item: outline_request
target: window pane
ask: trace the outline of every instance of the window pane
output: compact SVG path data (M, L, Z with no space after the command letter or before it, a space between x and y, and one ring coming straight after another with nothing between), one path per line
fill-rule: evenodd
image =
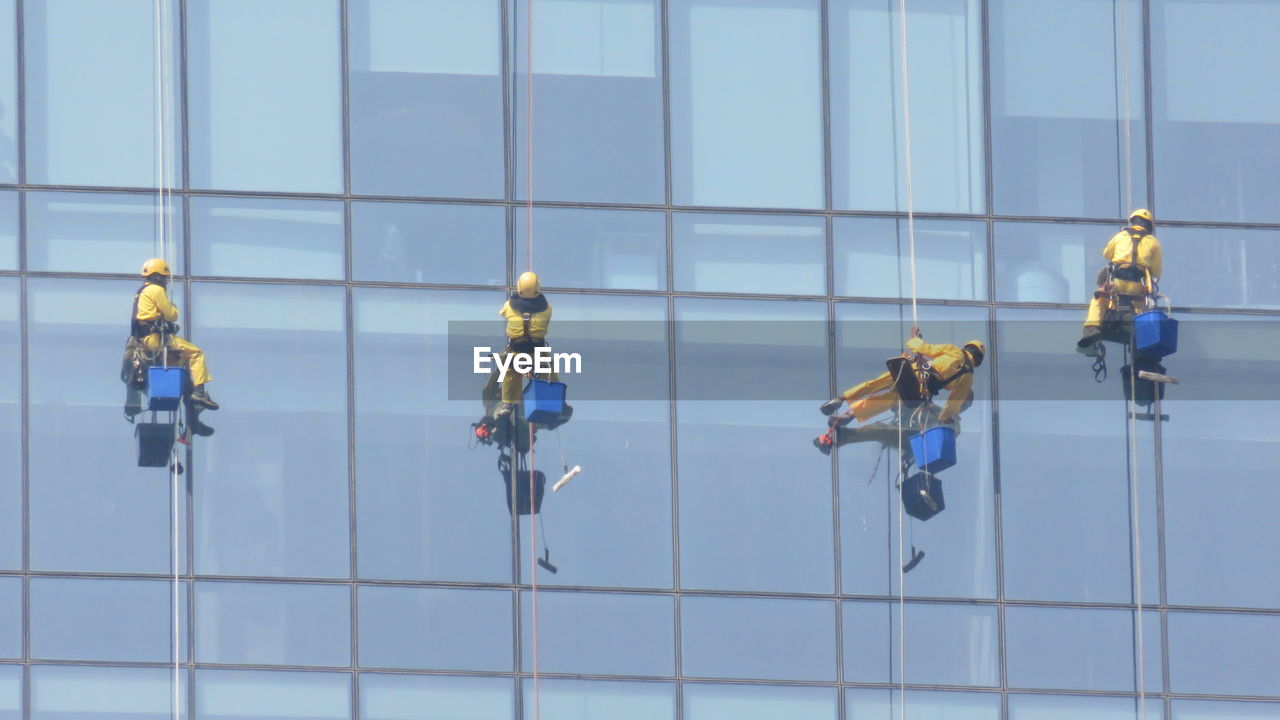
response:
M833 220L835 293L844 296L909 298L912 292L910 240L906 221L886 218L840 218ZM979 221L915 220L917 295L926 298L979 300L987 298L987 264L986 223Z
M787 294L825 294L825 222L821 217L807 216L717 215L682 213L673 216L673 234L676 289L685 291Z
M993 606L943 605L908 603L906 609L906 662L907 682L912 684L999 686L999 650L997 639L997 609ZM899 683L899 607L896 603L846 602L843 606L844 670L846 682Z
M451 677L443 676L385 675L362 673L360 677L360 717L364 720L480 720L512 720L514 716L514 692L512 678Z
M1088 303L1096 286L1096 274L1106 264L1100 253L1118 227L1114 225L1047 223L995 223L994 250L997 300L1018 302ZM1166 228L1161 228L1161 240Z
M340 12L337 0L193 0L187 4L186 24L189 42L191 184L196 188L340 193L343 189L342 124L339 32Z
M1166 264L1160 286L1179 306L1274 309L1280 308L1280 279L1266 269L1280 264L1280 231L1219 228L1165 227L1158 230Z
M405 2L401 0L352 0L348 5L351 159L352 190L365 194L474 198L500 198L504 196L503 90L500 8L498 0L436 0L432 2Z
M370 202L352 202L352 270L354 279L386 282L505 285L506 223L504 208L495 206Z
M1173 692L1229 695L1280 696L1280 677L1273 671L1280 663L1280 617L1267 615L1211 613L1168 612L1170 683Z
M555 268L555 275L541 275L544 285L554 287L657 290L666 289L666 215L661 212L559 208L536 208L534 215L535 255L539 266ZM527 250L527 212L521 208L516 215L516 267L523 267Z
M1175 700L1172 704L1172 720L1264 720L1280 716L1280 703L1233 702L1186 700Z
M143 261L152 256L166 257L177 274L182 274L186 264L182 261L183 223L180 198L169 203L169 213L162 213L155 194L119 194L48 192L27 192L26 199L27 270L114 273L137 275Z
M1067 720L1084 717L1094 720L1134 720L1138 715L1138 701L1134 698L1106 697L1086 697L1063 695L1029 695L1009 694L1009 720ZM1159 720L1164 716L1161 702L1155 698L1148 698L1145 704L1146 720Z
M21 462L22 424L20 363L19 302L20 287L18 278L0 278L0 569L18 570L23 568L22 541L22 481Z
M31 657L36 658L66 660L109 660L143 662L172 662L172 624L171 582L155 580L32 578L30 582L30 599Z
M203 720L267 720L275 718L294 720L337 720L351 717L351 674L344 673L221 670L203 669L197 671L195 716Z
M345 234L343 206L341 202L298 200L211 198L191 198L192 270L194 275L337 279L344 279Z
M215 439L197 446L196 470L202 481L195 484L196 560L199 573L268 576L349 577L349 538L346 397L346 352L342 288L203 283L193 287L193 323L196 339L209 351L215 396L236 421L220 424ZM209 423L219 422L215 413L204 415Z
M23 655L23 583L21 577L0 577L0 658L22 659ZM4 692L0 690L0 711L4 708ZM4 679L0 676L0 688L4 686Z
M538 593L539 665L541 672L594 675L602 674L670 676L675 674L674 647L674 602L672 596L632 595L544 591ZM533 622L529 593L522 593L521 600L523 643L522 669L528 671L533 668Z
M814 592L834 591L832 488L826 481L796 483L794 477L826 478L830 471L830 460L819 455L807 441L796 442L815 425L814 399L827 395L827 346L826 305L818 302L732 301L687 298L676 300L676 347L681 584L688 588Z
M1128 212L1125 186L1132 176L1134 204L1145 205L1147 196L1143 90L1142 3L1128 3L1128 41L1120 35L1122 20L1114 0L1050 0L1033 3L999 0L991 4L992 140L995 210L1001 213L1056 216L1119 217ZM1126 48L1129 56L1129 120L1131 168L1125 169L1126 151L1123 132L1125 113L1123 86Z
M1271 41L1271 29L1280 24L1280 5L1246 0L1160 0L1151 4L1152 84L1157 204L1178 219L1260 222L1280 222L1280 199L1269 186L1280 171L1280 154L1258 148L1275 148L1280 141L1280 94L1275 93L1275 76L1265 70L1280 65L1280 46Z
M683 658L682 671L685 676L793 680L834 681L836 677L835 619L834 604L828 601L763 598L734 598L687 596L681 602L681 643Z
M68 717L83 720L114 720L122 717L161 720L172 718L172 668L124 668L31 666L31 720L61 720Z
M618 682L552 679L541 681L540 707L544 715L559 720L595 720L600 717L615 720L675 720L675 685L662 683ZM524 683L524 718L530 718L538 715L534 709L534 683Z
M30 432L30 548L32 569L113 572L169 572L169 484L166 468L138 468L134 429L120 418L128 389L115 379L127 330L131 301L140 284L134 280L32 279L28 281ZM180 308L183 303L179 285L170 287Z
M0 666L0 720L21 720L23 716L23 666Z
M662 99L663 78L660 54L659 7L657 0L538 0L534 3L533 60L533 185L536 200L658 204L664 202L664 145ZM514 0L515 67L514 126L517 197L527 198L528 74L527 27L528 0Z
M911 94L913 197L915 211L980 212L984 209L983 140L980 13L978 0L930 0L913 2L907 19ZM835 0L831 4L831 95L834 204L844 209L906 210L906 189L899 23L895 4L872 0Z
M19 193L12 191L0 191L0 269L9 270L14 270L18 268L18 215ZM0 174L3 173L3 159L0 157ZM0 132L2 132L3 118L0 118ZM4 137L0 134L0 146L4 141ZM28 253L32 252L29 245ZM4 147L0 147L1 154ZM28 257L28 263L32 262Z
M997 720L1001 717L1000 695L995 693L980 693L907 691L904 709L898 690L846 688L845 693L845 711L849 720L896 720L904 715L910 720Z
M157 186L156 3L151 0L123 0L106 4L94 0L49 0L24 6L26 174L30 184ZM170 83L165 90L163 124L166 185L182 183L174 158L179 150L177 109L178 27L177 3L169 1L165 9L165 40L169 50L163 70Z
M509 671L512 666L512 595L509 591L361 586L359 590L360 665L366 667Z
M350 587L345 585L295 585L279 583L201 582L197 584L196 661L204 663L348 666L351 662L350 637Z
M835 689L827 687L793 687L730 685L686 684L683 688L684 719L689 720L775 720L782 717L791 720L835 720L838 716L838 701Z
M15 0L0 0L0 183L17 183L18 159L16 125L17 106L16 102L17 56ZM0 253L4 252L4 243L0 240ZM33 42L28 34L27 43ZM1 262L0 267L9 267ZM32 88L28 88L26 92L31 93Z
M669 5L671 134L674 203L684 205L795 208L824 207L819 10L819 0L673 0Z
M1008 607L1006 611L1006 660L1009 686L1021 688L1134 691L1137 672L1133 650L1137 641L1131 611L1127 610ZM1158 691L1162 684L1160 641L1161 623L1157 612L1144 613L1143 638L1147 650L1144 657L1145 691Z

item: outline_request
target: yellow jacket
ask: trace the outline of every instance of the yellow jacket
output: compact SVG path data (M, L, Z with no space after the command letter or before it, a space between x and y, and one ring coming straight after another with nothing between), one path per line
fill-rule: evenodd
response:
M523 298L513 292L498 314L506 320L506 334L509 340L518 342L531 340L540 343L545 340L552 315L551 305L542 294L532 299Z
M1133 249L1134 243L1128 229L1115 233L1102 252L1103 257L1109 262L1117 265L1134 264L1149 271L1153 279L1159 278L1162 273L1162 250L1159 242L1154 235L1144 235L1138 244L1136 262L1133 256Z
M169 322L176 322L178 318L178 309L168 298L165 288L159 284L148 283L140 291L137 300L136 320L142 323L150 323L160 319Z
M944 382L951 380L945 387L949 392L947 401L939 417L941 421L948 421L957 415L972 397L972 387L974 376L971 367L967 372L968 360L962 348L949 344L926 344L922 339L913 337L907 343L908 350L930 359L931 366Z

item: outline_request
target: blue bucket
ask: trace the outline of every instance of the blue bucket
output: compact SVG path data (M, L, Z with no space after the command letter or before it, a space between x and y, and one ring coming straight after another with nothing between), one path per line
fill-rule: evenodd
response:
M566 385L562 383L535 379L531 379L523 390L523 403L525 418L529 423L546 423L556 420L564 410L566 391Z
M956 464L956 434L952 428L939 426L929 429L923 433L912 436L910 442L916 465L919 469L929 473L936 473L946 469Z
M1154 309L1134 316L1134 330L1135 345L1139 353L1160 358L1173 354L1177 351L1178 331L1178 321L1159 309Z
M186 369L179 367L153 367L148 368L148 409L154 411L169 411L176 410L181 403L186 380Z

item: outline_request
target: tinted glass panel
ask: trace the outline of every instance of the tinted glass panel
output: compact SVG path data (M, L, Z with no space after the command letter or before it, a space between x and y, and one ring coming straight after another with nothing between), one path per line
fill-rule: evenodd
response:
M364 586L359 589L360 664L367 667L510 671L512 664L512 597L511 592L420 588L378 587Z
M913 691L906 692L904 704L898 690L848 688L845 692L845 713L848 720L894 720L903 717L913 720L997 720L1000 716L1000 696L995 694Z
M883 218L842 218L833 220L835 291L837 295L868 297L912 297L910 238L906 221ZM917 297L975 300L985 299L987 295L987 257L986 224L982 222L915 220L916 258L915 263Z
M144 662L172 662L171 582L155 580L32 578L30 582L30 600L31 654L33 658L71 660L110 660Z
M657 290L666 289L666 214L659 212L554 208L536 208L534 214L535 255L539 266L555 268L554 275L542 275L543 286L554 287ZM526 259L528 230L526 210L516 212L516 266L523 267Z
M616 682L560 680L542 680L540 704L542 713L547 717L554 717L560 720L594 720L599 717L614 720L652 720L675 719L675 685L662 683ZM524 683L524 718L535 717L537 713L532 683Z
M161 720L171 718L172 684L172 668L122 668L33 666L30 670L32 720L62 720L66 718L89 720L112 720L122 717Z
M19 193L11 191L0 191L0 269L12 270L18 268L18 215ZM0 173L4 162L0 161ZM0 118L0 126L4 120ZM1 144L4 138L0 138Z
M1172 704L1172 720L1262 720L1280 715L1280 703L1240 703L1187 700L1175 700Z
M835 605L827 601L750 598L684 597L681 603L682 670L685 676L828 681L836 680Z
M23 583L21 577L0 577L0 657L21 659L23 655ZM0 699L0 709L5 703ZM1 686L4 679L0 679ZM4 693L0 691L0 698Z
M471 720L509 720L514 717L514 696L513 683L510 678L494 678L394 675L382 675L365 673L360 676L360 717L364 720L457 720L462 717Z
M191 181L196 188L340 193L343 189L340 23L338 0L194 0L187 4L186 23L189 48L187 59L189 78Z
M0 182L13 183L17 181L18 165L18 153L16 141L16 84L17 78L16 63L17 57L15 0L3 0L0 4L0 110ZM3 242L0 240L0 253L3 249Z
M672 596L629 595L590 593L538 592L539 666L542 672L573 674L674 675L674 604ZM533 649L531 600L527 592L522 595L523 667L526 671L533 669Z
M180 198L169 204L170 212L162 214L155 194L50 193L29 191L26 196L27 269L35 271L58 271L137 274L145 258L156 256L167 258L176 272L182 275L185 265L182 260L183 224Z
M218 663L346 666L350 664L350 587L343 585L295 585L276 583L201 582L197 584L196 605L196 632L197 662Z
M1163 227L1158 230L1165 261L1161 289L1169 294L1178 306L1280 309L1280 279L1265 269L1280 264L1280 231L1219 228Z
M505 285L506 223L504 209L495 206L352 202L352 271L354 279L391 282Z
M23 716L23 668L19 666L5 666L0 668L0 720L20 720Z
M206 198L191 198L192 270L194 275L340 279L344 278L344 216L342 203L301 200Z
M835 720L838 716L838 701L835 689L826 687L788 687L686 684L683 689L684 718L688 720L771 720L783 717L796 720Z
M208 352L214 380L209 391L224 407L221 415L206 413L206 422L219 425L217 434L196 453L196 471L203 481L195 484L196 560L199 573L320 577L349 576L348 540L349 532L346 405L346 354L342 288L224 284L209 284L193 287L194 334Z
M1178 692L1272 696L1280 695L1280 679L1273 670L1280 662L1280 617L1266 615L1170 612L1168 616L1170 682L1172 691Z
M196 694L195 715L203 720L264 720L275 718L294 720L335 720L351 717L351 675L345 673L215 670L199 670L196 675Z
M504 189L503 98L500 2L496 0L438 0L426 3L397 0L353 0L348 3L349 61L352 187L363 194L502 198Z
M1106 264L1101 254L1109 239L1120 228L1115 225L1097 225L1054 223L996 223L994 231L994 251L997 300L1019 302L1088 303L1095 289L1097 272Z
M980 10L978 0L931 0L911 3L907 20L908 32L914 209L944 212L979 212L984 208L983 143ZM870 0L834 0L830 7L832 147L834 204L837 208L854 209L906 210L906 188L900 29L896 4Z
M997 609L993 606L907 604L905 622L907 640L905 652L907 682L917 684L999 686L999 651L997 639ZM846 682L899 682L899 604L848 602L843 605L844 673Z
M671 134L674 202L684 205L813 208L824 206L819 10L818 0L673 0L669 5Z
M1007 607L1005 613L1008 673L1008 684L1012 687L1058 689L1134 691L1137 671L1133 652L1136 642L1136 632L1132 621L1133 613L1126 610ZM1158 613L1144 613L1143 640L1148 649L1144 657L1145 691L1158 690L1162 683L1160 643L1160 619Z
M0 278L0 569L22 569L22 486L21 455L22 429L20 383L19 282L17 278Z
M825 224L822 218L806 216L786 217L746 215L675 214L673 221L676 289L688 291L796 294L825 294Z
M1131 179L1134 204L1143 205L1147 196L1143 88L1142 8L1140 3L1117 4L1111 0L1051 0L1033 3L999 0L991 4L992 140L995 210L1002 213L1057 216L1118 217L1129 211L1125 188ZM1124 81L1126 49L1129 93L1128 114L1130 167L1126 169ZM1119 8L1128 6L1127 22L1122 21ZM1128 40L1119 33L1127 26Z
M1065 695L1011 695L1009 697L1009 720L1063 720L1070 718L1086 717L1098 720L1133 720L1138 717L1138 704L1135 698L1082 697ZM1162 704L1153 698L1148 698L1145 704L1146 720L1160 720L1163 716Z

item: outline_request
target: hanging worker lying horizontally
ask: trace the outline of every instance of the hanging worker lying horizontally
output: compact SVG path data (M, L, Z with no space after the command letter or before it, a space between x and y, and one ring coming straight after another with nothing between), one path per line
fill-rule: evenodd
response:
M169 300L166 288L172 274L168 264L163 259L151 258L144 263L141 274L144 278L144 283L135 296L131 324L131 335L140 342L148 352L155 353L162 349L162 333L166 340L165 345L189 370L193 387L189 397L190 404L198 409L218 410L219 406L208 394L205 384L211 380L203 351L191 342L177 335L178 308Z
M918 328L912 328L912 335L907 344L908 352L887 360L888 371L873 379L849 388L840 396L823 403L820 409L826 415L833 415L847 401L850 405L850 413L861 424L882 413L896 408L900 401L907 409L930 408L934 397L944 389L948 391L947 401L935 421L945 424L954 422L960 412L971 404L974 370L982 364L985 356L985 346L980 340L971 340L960 347L950 344L928 344L923 341ZM860 440L857 436L861 429L838 427L833 444L837 446ZM833 442L829 434L814 440L815 447L829 455Z
M1098 275L1098 288L1089 306L1082 337L1077 344L1077 349L1086 354L1098 354L1095 344L1104 339L1103 323L1114 320L1127 321L1145 309L1147 297L1155 293L1162 270L1162 252L1160 244L1154 234L1154 221L1152 213L1145 209L1137 209L1130 215L1128 227L1115 234L1101 253L1108 263Z

